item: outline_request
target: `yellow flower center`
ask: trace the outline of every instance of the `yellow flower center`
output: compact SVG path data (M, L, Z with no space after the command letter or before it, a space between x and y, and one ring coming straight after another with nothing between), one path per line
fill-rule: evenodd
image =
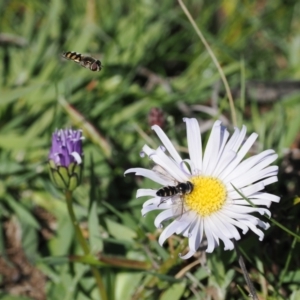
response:
M185 204L192 210L196 211L199 215L204 216L208 216L217 211L221 209L224 204L226 200L227 195L227 191L225 185L218 179L213 177L205 176L196 176L189 180L193 185L193 190L191 193L184 196Z

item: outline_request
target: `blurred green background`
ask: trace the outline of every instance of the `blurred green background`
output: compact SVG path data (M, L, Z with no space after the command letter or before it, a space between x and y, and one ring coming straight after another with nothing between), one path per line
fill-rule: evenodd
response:
M173 237L162 249L157 242L160 231L153 226L154 213L144 218L139 214L144 199L135 199L136 187L158 188L151 182L132 176L122 176L126 169L137 166L151 167L151 162L138 156L144 143L154 148L160 143L150 129L154 121L159 123L187 158L183 117L195 117L199 120L205 140L214 120L220 119L232 129L229 106L220 77L211 59L176 1L133 0L43 1L1 0L0 5L0 252L0 299L99 299L88 264L77 263L72 255L82 253L75 237L62 194L52 186L48 176L47 159L52 133L56 128L71 127L84 130L85 171L83 183L74 193L76 215L94 253L128 259L126 265L100 267L110 300L145 299L178 300L183 299L243 299L248 292L234 252L225 252L222 245L212 254L199 253L199 257L184 261L173 255L181 242L179 237ZM193 0L185 3L213 50L225 73L233 92L239 125L246 124L249 132L254 131L260 135L252 153L273 147L279 155L280 175L279 183L268 190L282 197L281 202L270 208L274 218L296 234L299 227L299 157L300 100L300 7L298 0L215 1ZM299 247L294 237L272 225L262 243L250 232L239 243L245 257L250 275L261 299L300 299L300 274ZM104 67L98 74L62 58L64 51L74 51L100 59ZM172 264L161 273L156 267L171 259L173 254ZM205 267L196 263L200 256Z

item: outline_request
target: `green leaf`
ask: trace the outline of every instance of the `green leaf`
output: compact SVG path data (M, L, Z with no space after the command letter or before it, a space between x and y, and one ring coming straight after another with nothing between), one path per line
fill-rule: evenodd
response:
M108 231L111 235L117 239L122 240L129 241L133 241L133 239L137 237L136 233L129 228L112 220L108 218L105 218L105 222L107 226Z
M11 195L7 194L5 198L6 202L16 214L22 221L22 223L25 223L31 226L36 229L39 229L40 227L38 223L35 219L25 207L20 203L15 200Z
M119 272L116 277L115 282L115 286L119 287L115 290L115 300L128 300L132 299L132 297L133 293L138 286L140 281L143 276L143 273L137 272Z
M97 252L102 252L103 248L103 242L100 236L100 231L98 219L97 210L97 202L93 201L89 212L88 221L89 234L90 248L92 253Z
M182 296L184 292L186 287L186 283L184 282L180 283L172 284L170 288L169 288L164 292L162 294L160 298L160 300L168 300L172 299L173 300L177 300L181 299Z

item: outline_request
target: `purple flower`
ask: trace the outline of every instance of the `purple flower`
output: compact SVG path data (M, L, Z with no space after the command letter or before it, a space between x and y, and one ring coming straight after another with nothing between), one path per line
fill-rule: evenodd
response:
M52 138L52 143L48 158L49 160L50 176L55 185L60 188L69 190L73 190L79 185L81 180L83 159L82 142L83 138L81 130L75 130L69 129L61 130L63 129L54 131Z

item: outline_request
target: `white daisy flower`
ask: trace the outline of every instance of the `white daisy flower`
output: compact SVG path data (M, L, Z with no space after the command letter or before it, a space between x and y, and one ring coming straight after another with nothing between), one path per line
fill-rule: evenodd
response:
M164 221L173 220L162 232L159 239L160 246L174 233L181 234L189 239L189 251L181 258L186 259L192 256L197 250L206 236L207 242L206 252L212 252L219 244L219 240L223 241L226 250L232 250L234 246L232 239L238 240L241 238L239 228L244 235L250 228L262 241L264 234L258 227L269 229L269 224L252 215L252 213L257 212L262 215L271 215L269 209L258 207L263 206L269 207L272 202L279 202L279 197L263 191L266 186L277 181L278 166L268 166L277 159L277 154L271 149L243 160L245 156L257 138L257 134L253 133L245 140L246 130L244 125L241 130L236 128L231 136L225 127L221 125L221 121L216 121L213 127L203 155L200 131L197 119L184 118L187 129L187 140L190 159L183 160L178 153L170 140L158 125L151 127L156 133L164 146L155 150L145 145L142 153L147 155L157 165L151 170L140 168L132 168L127 170L125 174L133 172L137 175L147 177L163 186L157 190L147 189L138 189L137 197L148 196L152 197L143 204L142 215L154 210L161 210L155 220L155 226L160 229ZM177 184L183 183L186 188L191 182L192 190L187 189L182 192ZM169 192L174 195L170 197L162 197L161 195L167 196ZM251 201L246 201L245 197Z

